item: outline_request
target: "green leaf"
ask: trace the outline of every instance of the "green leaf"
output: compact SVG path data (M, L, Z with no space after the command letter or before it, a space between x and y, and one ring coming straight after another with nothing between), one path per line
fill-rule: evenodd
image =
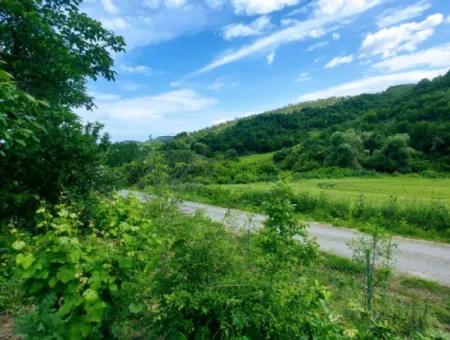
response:
M66 283L75 278L76 273L76 269L75 268L70 266L68 266L61 268L57 273L56 278L57 276L57 279L64 283Z
M18 251L22 250L26 245L25 242L18 240L16 241L12 244L12 248Z
M75 308L79 306L83 301L83 300L79 294L73 294L71 295L67 295L64 297L63 304L59 310L59 313L63 315L63 316L69 313Z
M23 254L18 254L16 257L16 262L19 266L20 265L25 269L29 268L33 263L35 260L35 258L33 254L30 253L25 255Z
M132 302L128 307L129 311L133 314L137 314L143 311L144 307L145 307L143 303L136 303Z
M84 300L89 301L94 301L98 299L99 298L98 295L97 291L96 291L92 289L87 289L83 294L83 296Z
M133 261L129 258L123 257L119 257L118 260L118 264L120 268L125 269L131 269L135 266L134 265Z

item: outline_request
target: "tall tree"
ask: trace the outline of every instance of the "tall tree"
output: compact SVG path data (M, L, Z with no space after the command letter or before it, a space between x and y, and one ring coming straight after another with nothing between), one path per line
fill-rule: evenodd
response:
M106 179L103 165L105 160L107 137L100 134L101 124L91 124L85 127L76 114L70 110L75 107L93 108L93 98L87 93L86 84L88 80L103 77L109 80L114 80L112 52L124 51L124 40L103 28L101 24L80 11L80 0L0 0L0 70L0 104L0 219L18 215L30 218L38 199L56 202L63 192L82 196L100 185Z

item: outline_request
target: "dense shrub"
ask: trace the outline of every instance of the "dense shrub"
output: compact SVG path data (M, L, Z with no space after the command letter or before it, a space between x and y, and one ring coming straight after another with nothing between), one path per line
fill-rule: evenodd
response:
M99 201L92 214L90 228L82 228L78 215L72 208L60 205L54 214L43 206L39 211L40 220L36 236L18 231L11 247L15 250L16 274L25 295L30 301L30 306L18 320L18 333L29 338L81 339L86 338L132 338L139 335L150 338L247 338L251 339L272 338L335 338L342 334L342 327L331 319L327 306L328 291L308 274L307 268L317 262L317 247L306 238L301 242L294 241L293 236L304 232L304 226L296 222L293 205L283 191L271 193L280 197L272 204L264 203L271 218L265 229L252 240L252 250L242 246L241 236L227 232L223 226L212 223L200 216L184 217L177 213L170 199L155 200L144 205L133 199L114 199Z

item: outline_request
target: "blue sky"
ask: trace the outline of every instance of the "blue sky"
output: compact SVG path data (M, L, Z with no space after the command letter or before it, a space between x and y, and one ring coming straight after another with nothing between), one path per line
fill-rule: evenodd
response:
M106 27L123 36L127 43L127 52L115 55L116 82L97 81L89 84L90 93L96 98L97 109L92 112L78 111L85 121L101 121L114 140L145 140L150 136L172 135L184 131L191 131L236 118L307 100L380 91L392 85L415 82L423 78L431 78L443 73L450 68L450 0L193 0L85 0L82 6L83 10L103 23Z

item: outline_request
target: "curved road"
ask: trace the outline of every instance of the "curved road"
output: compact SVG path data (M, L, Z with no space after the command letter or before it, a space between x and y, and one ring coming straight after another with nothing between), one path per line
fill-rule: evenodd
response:
M432 280L444 285L450 286L450 245L442 243L410 239L399 237L394 237L394 242L396 245L393 252L394 261L393 265L396 271L405 274L417 276L428 280ZM225 208L188 201L181 201L178 204L180 210L184 213L192 215L200 211L213 220L224 224L229 227L243 229L256 229L261 227L265 220L265 216L260 214L254 214L239 210ZM309 235L316 238L321 250L345 257L351 258L352 252L348 245L349 241L361 233L357 231L345 228L313 222L308 222L308 231ZM147 195L139 192L121 191L120 194L124 196L130 194L132 194L141 199L149 199Z

